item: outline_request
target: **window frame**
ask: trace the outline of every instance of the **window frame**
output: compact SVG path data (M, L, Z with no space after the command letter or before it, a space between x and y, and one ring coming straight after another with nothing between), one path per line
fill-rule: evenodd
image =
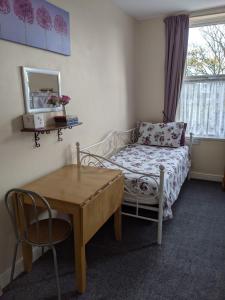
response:
M212 25L225 24L225 10L223 11L215 14L195 16L190 16L189 27L189 29L192 28L208 26ZM225 74L221 74L223 75L209 75L185 76L184 74L183 82L199 81L199 79L202 79L202 81L221 80L225 81ZM220 137L200 136L195 136L193 133L193 143L198 145L198 141L218 141L223 142L225 141L225 137ZM190 136L186 134L185 137L187 140L191 137ZM186 68L186 63L185 65L185 70Z

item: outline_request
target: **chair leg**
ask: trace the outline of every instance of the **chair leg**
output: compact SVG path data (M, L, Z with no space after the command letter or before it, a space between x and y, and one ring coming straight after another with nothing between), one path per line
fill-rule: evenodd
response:
M58 267L57 256L56 251L54 246L51 247L53 254L54 263L55 273L57 286L58 296L58 300L61 300L61 293L59 279Z
M42 247L42 257L44 254L44 247Z
M14 252L12 265L10 279L10 284L13 280L15 268L16 259L17 255L18 247L20 242L18 241L17 240L14 250Z

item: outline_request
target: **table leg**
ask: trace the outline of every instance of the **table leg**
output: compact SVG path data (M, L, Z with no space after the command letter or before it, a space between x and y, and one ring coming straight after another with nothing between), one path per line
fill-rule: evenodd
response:
M77 284L76 285L78 292L83 293L85 292L86 288L86 268L85 247L85 243L84 245L82 236L83 232L81 222L81 212L80 212L73 215L73 220L74 240L74 249L75 253L74 254L75 260L76 280Z
M119 207L114 214L114 228L115 236L116 240L120 241L122 238L121 223L121 207Z

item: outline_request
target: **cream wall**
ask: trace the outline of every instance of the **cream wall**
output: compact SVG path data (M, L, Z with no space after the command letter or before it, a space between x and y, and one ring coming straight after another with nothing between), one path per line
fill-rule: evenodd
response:
M69 0L65 1L55 0L51 2L70 12L71 28L72 55L68 57L6 41L0 40L0 97L1 101L0 118L0 168L1 172L0 189L0 285L3 285L4 275L11 262L14 239L12 230L4 205L3 196L8 189L22 185L51 171L71 161L71 144L74 147L76 141L80 141L82 146L95 142L112 129L126 129L134 125L135 119L134 92L134 71L133 67L134 55L134 27L135 23L133 19L125 15L109 0ZM26 66L61 70L62 86L62 92L71 96L72 100L68 107L69 113L78 115L83 124L79 127L64 131L63 142L59 143L55 133L41 136L41 148L33 149L32 134L19 132L22 126L19 116L24 113L24 104L19 66Z
M155 121L162 121L162 116L164 97L164 72L165 42L163 17L159 18L155 18L148 21L139 22L136 28L136 60L136 86L137 118L138 120ZM200 143L193 146L192 175L194 177L209 179L220 180L224 171L225 163L225 141L202 140Z

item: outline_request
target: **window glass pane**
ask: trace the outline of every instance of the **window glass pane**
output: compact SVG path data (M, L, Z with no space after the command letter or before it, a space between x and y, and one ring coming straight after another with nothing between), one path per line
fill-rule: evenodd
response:
M189 33L188 53L187 57L186 72L186 76L207 75L218 75L225 74L225 24L219 24L217 25L206 26L200 27L190 28Z
M191 28L190 27L189 36L188 53L187 58L185 76L182 88L180 100L177 110L177 115L176 119L179 121L183 121L188 123L187 132L193 132L196 136L225 138L225 24L219 24L213 25Z

